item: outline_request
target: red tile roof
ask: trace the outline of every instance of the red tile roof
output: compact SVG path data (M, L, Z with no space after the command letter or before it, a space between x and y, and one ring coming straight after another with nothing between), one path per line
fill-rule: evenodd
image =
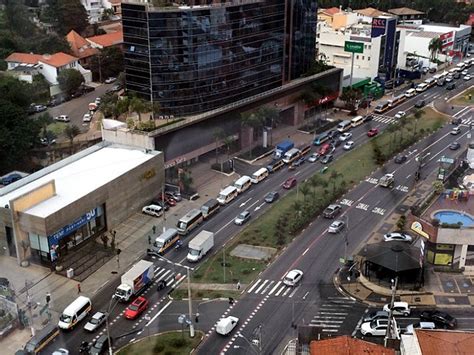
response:
M72 30L67 34L66 39L70 45L72 51L75 56L79 58L84 58L89 57L98 53L98 49L91 47L90 43L75 31Z
M116 31L118 32L113 32L102 35L95 36L87 38L87 40L91 43L97 44L98 46L105 47L122 44L123 42L123 31Z
M310 355L352 355L356 354L379 355L395 355L395 351L392 349L383 347L383 346L347 336L342 336L318 341L311 341L310 346Z
M321 9L322 12L328 15L333 16L335 14L340 12L340 9L337 7L330 7L332 8Z
M5 60L8 62L16 62L21 63L36 64L40 62L56 67L61 67L70 63L79 59L68 54L61 52L56 53L52 55L45 54L43 55L27 53L20 53L16 52L8 56Z
M422 353L432 355L461 354L472 354L472 349L474 349L474 332L460 331L425 330L415 330L419 345Z

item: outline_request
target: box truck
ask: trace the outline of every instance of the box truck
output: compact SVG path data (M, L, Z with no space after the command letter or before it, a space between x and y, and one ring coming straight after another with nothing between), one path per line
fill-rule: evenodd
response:
M187 260L191 262L197 262L206 255L209 250L213 247L214 243L214 233L207 231L203 230L195 237L190 241L188 245L189 251L187 256Z
M285 153L294 147L294 142L290 140L284 140L276 145L276 146L273 157L275 159L279 159L283 157Z
M142 292L152 281L154 276L154 267L153 263L145 260L141 260L134 265L133 265L131 269L121 276L121 284L117 288L115 292L113 297L120 301L125 302L129 301L132 296L135 296Z

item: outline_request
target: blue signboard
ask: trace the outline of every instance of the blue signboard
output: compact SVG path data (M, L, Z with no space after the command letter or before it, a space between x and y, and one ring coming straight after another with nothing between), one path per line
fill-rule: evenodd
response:
M78 229L84 225L97 216L97 208L95 208L74 221L70 224L64 227L52 235L48 236L48 242L50 246L54 245L58 245L59 241L60 240L74 231Z
M388 19L382 18L373 18L372 23L371 33L371 37L374 38L384 35L386 30L386 20Z

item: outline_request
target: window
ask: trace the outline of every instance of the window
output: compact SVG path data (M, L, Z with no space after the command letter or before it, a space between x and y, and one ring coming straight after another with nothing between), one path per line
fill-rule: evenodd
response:
M362 56L362 60L365 60L365 56Z
M359 55L357 55L356 57L357 61L359 59Z
M370 57L369 55L367 60L370 61Z

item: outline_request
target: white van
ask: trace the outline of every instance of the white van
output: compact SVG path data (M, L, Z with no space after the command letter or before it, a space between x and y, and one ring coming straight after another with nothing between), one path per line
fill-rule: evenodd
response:
M252 181L251 183L251 178L248 176L245 175L241 177L236 181L234 182L234 186L236 187L238 194L244 192L251 187Z
M229 334L237 325L239 320L239 318L233 316L229 316L225 318L222 318L217 322L216 327L216 332L219 334L224 335L224 336Z
M410 89L405 92L405 95L407 98L415 96L417 92L415 92L417 91L413 88Z
M429 86L428 85L427 83L421 83L417 85L416 90L418 92L423 92L427 90Z
M71 303L63 312L60 317L58 324L58 327L65 330L69 329L73 329L73 327L90 313L92 309L92 304L90 299L84 296L79 296L76 300Z
M238 194L237 188L234 186L229 186L222 190L217 198L217 201L222 205L224 205L232 201Z
M338 124L337 129L340 133L342 133L348 130L352 127L351 122L351 120L344 120Z
M286 164L290 164L300 156L300 150L296 148L293 148L286 152L282 160Z
M258 170L252 175L251 180L252 183L256 184L265 179L269 174L268 169L266 168L262 168Z

